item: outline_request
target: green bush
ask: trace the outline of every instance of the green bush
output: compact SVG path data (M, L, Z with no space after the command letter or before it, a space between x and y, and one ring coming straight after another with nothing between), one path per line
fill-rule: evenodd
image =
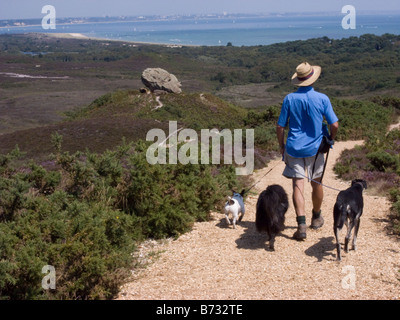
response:
M208 219L210 210L215 209L237 183L234 166L196 165L150 165L146 159L146 151L149 144L141 141L134 145L124 143L113 151L97 154L88 151L70 154L61 150L61 136L55 135L53 140L56 150L54 169L50 170L31 162L28 167L14 167L15 160L21 154L17 148L8 155L0 156L0 298L5 299L110 299L117 293L120 286L128 277L135 263L132 255L138 242L148 237L159 238L176 237L189 230L195 221L204 221ZM48 265L54 266L56 273L56 290L46 290L42 289L42 268Z
M52 196L30 198L28 204L11 223L1 223L1 235L0 243L3 269L0 266L0 291L2 298L18 299L105 299L111 297L117 293L122 280L127 279L129 267L133 264L131 255L134 249L134 242L132 238L133 218L118 211L99 204L81 202L58 190ZM41 272L44 265L51 265L55 267L56 273L56 289L47 291L42 289L41 282L44 276Z
M395 170L398 168L399 164L399 157L395 155L391 155L391 154L385 151L378 151L367 154L367 157L373 167L379 171L381 171L385 172L389 170Z
M171 236L175 237L189 230L194 221L207 221L209 212L231 191L228 191L236 186L236 179L235 172L232 166L191 165L184 165L180 164L174 165L151 165L147 162L145 152L147 144L139 142L136 146L136 152L130 157L129 162L130 171L126 189L122 193L128 212L137 216L141 224L143 234L147 237L160 238L166 236Z
M372 134L376 135L385 134L388 126L392 120L393 108L384 106L368 101L332 99L332 103L335 111L339 119L340 128L336 139L341 141L346 140L352 140L363 139Z
M394 218L394 227L397 234L400 234L400 188L395 188L391 190L390 191L390 199L393 204L392 207L392 211Z

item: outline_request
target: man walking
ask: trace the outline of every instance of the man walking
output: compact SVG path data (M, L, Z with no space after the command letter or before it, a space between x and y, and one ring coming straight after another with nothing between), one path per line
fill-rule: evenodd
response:
M283 175L288 178L292 179L293 189L293 201L297 217L298 228L293 237L297 240L306 240L306 220L304 190L304 178L308 177L311 181L312 191L312 202L313 206L311 228L316 229L323 227L324 220L321 214L321 209L323 198L323 187L319 184L324 168L324 156L317 154L324 134L323 121L325 117L329 127L331 141L335 139L339 126L337 117L334 112L329 98L325 95L314 90L312 86L321 74L321 67L311 65L306 62L298 66L292 78L292 83L299 87L298 91L287 95L284 100L277 126L277 136L281 152L286 165ZM284 141L284 130L288 125L289 129L286 145Z

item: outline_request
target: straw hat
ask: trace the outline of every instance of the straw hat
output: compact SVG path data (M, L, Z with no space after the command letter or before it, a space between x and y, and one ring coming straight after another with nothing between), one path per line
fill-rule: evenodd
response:
M319 66L311 66L309 63L305 62L301 64L296 68L296 72L292 77L292 83L297 86L309 86L313 84L320 76L321 72L321 67Z

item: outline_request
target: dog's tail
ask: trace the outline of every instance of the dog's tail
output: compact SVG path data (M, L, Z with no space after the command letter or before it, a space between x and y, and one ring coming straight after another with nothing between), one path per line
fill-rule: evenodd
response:
M268 233L272 232L272 233L276 234L284 230L284 224L285 220L284 215L287 210L282 210L281 205L282 207L281 200L278 194L267 188L261 195L257 203L256 218L256 228L258 232L267 231Z
M334 227L340 229L342 229L346 220L347 216L347 210L346 205L342 202L338 201L335 203L334 210L334 217L335 223Z

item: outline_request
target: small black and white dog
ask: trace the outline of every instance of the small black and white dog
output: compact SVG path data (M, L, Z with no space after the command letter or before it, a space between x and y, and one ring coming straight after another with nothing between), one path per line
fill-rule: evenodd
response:
M284 189L279 185L271 185L261 193L258 199L256 207L256 228L258 232L268 232L270 249L274 251L275 236L280 232L284 230L285 216L289 206L288 197Z
M347 227L347 232L344 249L347 254L348 250L348 245L353 227L355 228L352 245L352 249L356 251L356 241L360 223L360 218L363 212L364 203L363 200L363 190L367 188L367 183L363 180L358 179L352 181L351 187L339 193L334 208L334 233L336 238L337 254L337 260L341 261L342 258L341 253L341 246L339 242L339 232L345 223Z
M238 193L234 191L232 197L228 197L228 200L225 205L224 210L226 220L228 224L232 224L234 229L236 228L236 223L237 221L241 222L243 218L245 213L245 209L244 200L245 190L244 190L240 193ZM232 214L232 223L229 218L229 214ZM239 216L240 213L240 218Z

